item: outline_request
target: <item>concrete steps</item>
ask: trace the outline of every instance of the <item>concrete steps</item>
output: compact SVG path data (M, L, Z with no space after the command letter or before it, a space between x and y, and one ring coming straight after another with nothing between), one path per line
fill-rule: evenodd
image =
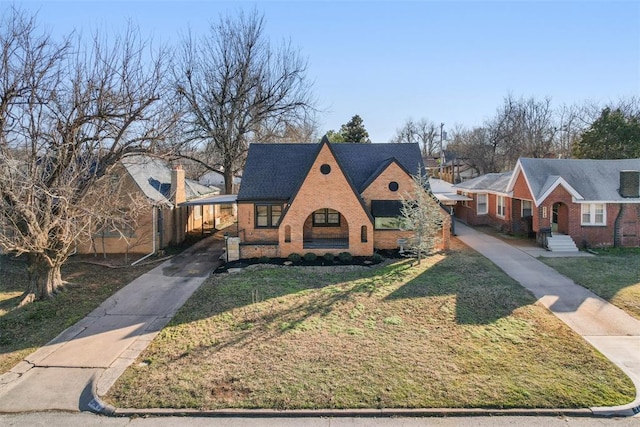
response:
M552 252L579 252L579 251L573 240L570 236L561 234L553 234L552 236L547 238L547 249Z

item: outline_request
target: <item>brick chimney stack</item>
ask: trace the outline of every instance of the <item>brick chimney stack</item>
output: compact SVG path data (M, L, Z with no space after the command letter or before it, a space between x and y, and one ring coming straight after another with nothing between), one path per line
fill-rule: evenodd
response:
M171 195L172 201L176 207L181 203L186 202L185 183L185 172L181 165L179 164L172 169L171 174Z

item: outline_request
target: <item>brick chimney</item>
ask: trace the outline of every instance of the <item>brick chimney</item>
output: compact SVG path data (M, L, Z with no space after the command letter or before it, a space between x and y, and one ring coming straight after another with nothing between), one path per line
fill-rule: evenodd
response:
M185 184L185 172L181 165L177 164L171 172L171 185L170 194L173 202L175 206L181 203L186 201Z
M619 192L622 197L629 198L636 198L640 197L640 171L622 170L620 173L620 183Z

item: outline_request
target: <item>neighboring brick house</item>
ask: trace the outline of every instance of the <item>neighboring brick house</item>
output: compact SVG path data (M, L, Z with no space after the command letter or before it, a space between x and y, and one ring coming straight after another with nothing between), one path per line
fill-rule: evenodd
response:
M511 232L516 228L516 224L524 218L530 216L531 230L536 233L549 228L554 232L569 235L578 246L585 247L614 246L640 247L640 159L602 160L558 159L540 159L520 158L515 168L501 194L505 196L505 214L502 218L489 210L487 216L491 217L487 222L503 223ZM472 224L481 222L478 212L475 216L456 206L456 216ZM467 192L470 181L456 186L461 193ZM480 190L476 188L473 193L477 195Z
M399 229L401 198L412 190L412 174L424 170L418 144L331 144L325 137L320 144L254 144L250 146L238 199L238 225L241 244L241 258L267 257L286 257L292 253L303 254L309 252L318 254L348 252L355 256L371 256L376 249L393 249L398 247L398 239L408 237L413 233ZM447 248L449 243L449 215L444 215L445 219L439 244L441 248Z
M185 171L179 166L173 168L164 160L141 155L126 156L106 178L112 183L111 187L120 201L121 211L125 213L134 199L143 201L144 205L138 212L137 227L133 230L126 232L127 238L122 238L121 233L114 229L94 234L92 241L79 244L77 249L79 253L123 253L127 252L140 253L148 253L184 241L186 232L199 229L206 223L212 223L220 214L220 206L180 206L183 202L220 193L219 188L202 185L195 181L185 178Z
M518 212L512 208L512 201L507 188L512 172L492 173L480 176L458 184L454 186L458 193L471 199L467 201L458 202L455 208L455 217L470 225L491 225L504 231L515 232L526 232L527 217L530 217L530 209Z

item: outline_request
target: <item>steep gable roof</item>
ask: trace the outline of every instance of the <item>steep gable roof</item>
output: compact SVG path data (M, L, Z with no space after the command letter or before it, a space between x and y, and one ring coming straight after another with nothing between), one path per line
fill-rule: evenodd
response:
M166 161L156 158L140 155L126 156L122 161L124 167L146 197L154 204L173 205L170 199L171 183L171 169ZM216 194L220 191L218 188L205 186L195 181L189 179L185 179L185 194L187 200L206 195Z
M620 171L627 170L640 170L640 159L599 160L587 159L546 159L520 158L514 172L514 176L509 185L513 187L517 173L522 172L533 197L538 205L556 186L561 185L577 199L582 199L586 201L621 202L640 201L635 199L624 198L619 194L620 176Z
M318 152L319 144L251 144L244 170L242 183L237 200L287 200L292 197L306 175ZM394 160L407 171L414 173L420 168L425 173L418 144L358 144L338 143L329 145L356 191L362 192L368 181L380 168Z

